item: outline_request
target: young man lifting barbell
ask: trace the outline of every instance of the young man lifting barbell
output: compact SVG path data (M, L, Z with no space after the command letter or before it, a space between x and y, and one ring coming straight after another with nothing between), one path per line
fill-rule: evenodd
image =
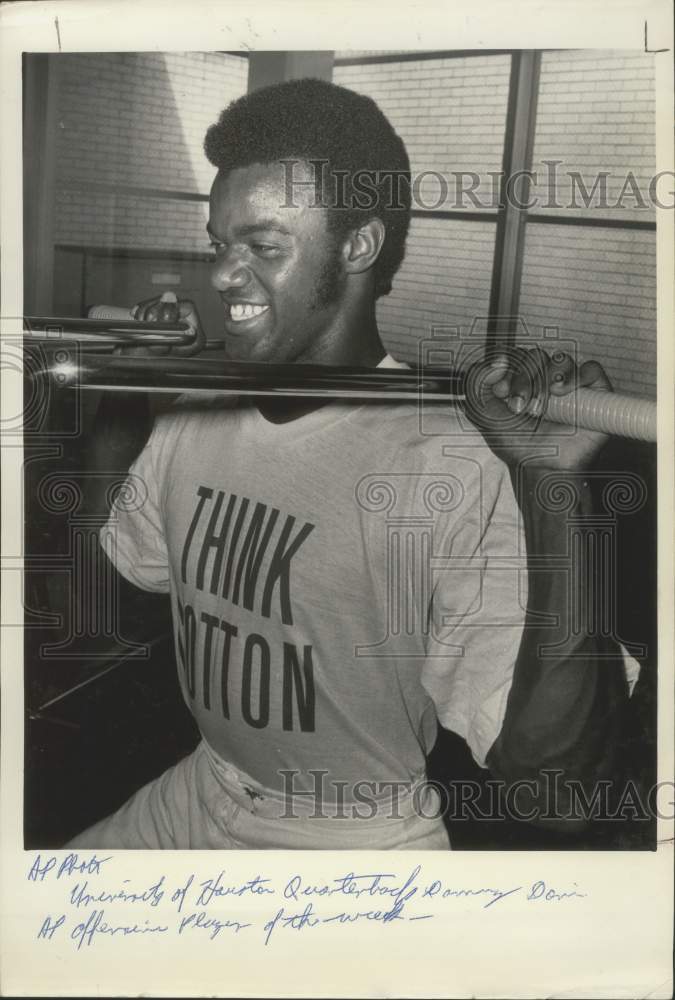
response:
M577 368L568 356L511 350L474 365L467 376L469 420L452 407L437 407L433 434L422 433L416 405L297 399L242 400L235 406L180 404L160 417L129 474L137 502L118 501L101 539L121 574L139 587L170 594L180 685L203 738L195 751L134 796L125 806L73 840L70 846L98 848L343 848L448 849L448 838L424 765L440 724L464 737L477 761L508 786L520 782L522 811L533 821L573 830L582 821L570 812L564 781L553 804L546 775L556 771L586 789L611 776L628 692L623 650L591 627L596 585L583 558L570 559L567 527L573 517L579 536L591 530L591 494L583 474L605 441L601 434L580 430L564 434L541 416L546 399L584 386L611 387L595 361ZM234 361L369 367L398 365L384 350L376 318L376 300L387 293L403 257L410 216L409 161L403 144L373 100L320 80L299 80L256 91L232 103L206 135L205 152L218 171L211 191L208 230L214 253L211 284L222 302L224 351ZM180 313L204 339L195 307L183 301ZM158 301L142 303L138 319L156 318ZM583 592L574 623L569 595ZM410 556L416 538L428 549Z

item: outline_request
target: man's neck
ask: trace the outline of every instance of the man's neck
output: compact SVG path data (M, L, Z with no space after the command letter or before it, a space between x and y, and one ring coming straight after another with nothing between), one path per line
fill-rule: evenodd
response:
M374 303L371 309L357 321L353 318L342 324L341 328L331 331L331 336L318 346L316 351L301 360L313 364L322 364L332 367L341 366L375 368L387 354L380 338L375 317ZM299 397L260 397L255 400L255 404L264 418L273 423L287 423L322 407L331 401L331 397L322 398L312 397L307 398Z
M253 400L258 410L265 419L274 424L283 424L300 418L312 412L321 408L331 401L332 397L258 397ZM383 347L380 356L370 364L365 364L359 360L358 367L375 367L387 356Z
M312 344L298 362L336 366L375 367L386 353L381 340L376 318L375 301L372 297L365 302L358 299L342 303L339 313L334 317L332 322Z

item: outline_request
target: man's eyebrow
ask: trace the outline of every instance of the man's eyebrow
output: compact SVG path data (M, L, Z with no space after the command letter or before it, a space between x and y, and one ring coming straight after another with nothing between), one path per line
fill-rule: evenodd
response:
M256 232L267 231L274 231L286 235L291 235L290 231L283 226L277 219L269 218L271 219L262 219L252 224L235 227L234 233L239 236L245 236L250 235ZM207 233L214 239L218 239L207 221L206 226Z
M284 227L278 219L262 219L253 224L237 227L235 227L235 234L243 236L262 231L274 231L286 235L291 235L289 230Z

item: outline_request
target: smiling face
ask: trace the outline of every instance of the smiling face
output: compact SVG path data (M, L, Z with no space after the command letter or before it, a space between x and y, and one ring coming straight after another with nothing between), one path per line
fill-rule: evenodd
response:
M298 187L294 193L296 205L288 208L282 164L256 164L217 175L211 191L208 230L216 254L210 281L223 302L225 349L231 359L272 362L311 361L320 362L340 335L346 278L340 246L329 232L325 209L314 207L313 187ZM307 168L306 180L312 176Z

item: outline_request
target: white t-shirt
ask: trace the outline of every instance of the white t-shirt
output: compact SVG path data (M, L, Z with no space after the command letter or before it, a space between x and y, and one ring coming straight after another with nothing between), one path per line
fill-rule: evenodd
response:
M312 772L325 771L324 796L352 801L357 782L405 781L420 777L436 736L436 720L465 738L480 765L500 730L525 615L527 578L521 519L506 466L495 457L477 432L466 434L452 409L436 407L422 429L417 408L409 404L327 405L285 425L268 422L254 406L219 404L196 409L190 404L159 418L101 535L105 549L122 574L139 587L171 595L179 677L185 699L211 749L268 789L282 789L281 771L294 772L294 790L317 788Z

